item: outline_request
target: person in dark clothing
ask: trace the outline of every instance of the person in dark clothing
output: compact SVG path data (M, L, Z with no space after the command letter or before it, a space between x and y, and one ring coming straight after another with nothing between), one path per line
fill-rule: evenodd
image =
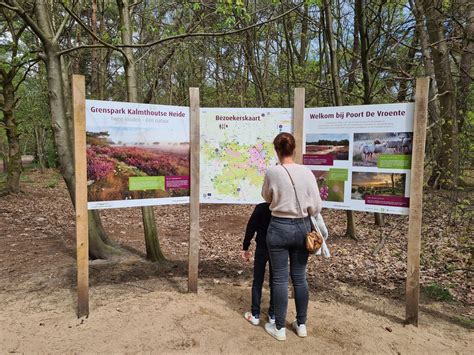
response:
M267 231L271 218L271 212L269 208L269 203L261 203L256 206L248 222L244 239L242 256L244 260L249 261L252 254L249 250L252 239L256 232L256 246L254 260L254 267L252 289L252 303L251 312L246 312L244 316L251 324L258 325L260 321L260 308L261 298L266 266L269 261L269 257L266 240ZM272 292L270 288L270 306L268 312L269 320L272 324L274 320ZM272 275L271 266L269 262L270 275L270 286L272 282Z

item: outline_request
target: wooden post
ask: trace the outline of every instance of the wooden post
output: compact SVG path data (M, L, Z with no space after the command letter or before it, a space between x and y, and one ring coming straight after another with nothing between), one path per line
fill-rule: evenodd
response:
M418 322L419 298L420 254L421 238L422 216L423 182L423 178L425 147L428 107L429 78L417 78L416 84L414 119L414 131L412 157L411 172L410 197L409 225L408 234L407 268L406 291L406 313L405 322L417 326Z
M81 75L72 75L72 82L73 113L74 125L75 191L76 240L77 270L78 308L78 317L88 316L89 312L88 280L89 276L88 264L89 258L88 231L87 187L86 139L85 110L85 78Z
M197 293L198 285L199 252L200 244L200 227L199 222L200 210L200 105L199 88L194 87L189 89L190 97L190 182L190 230L188 260L188 292L192 292Z
M305 88L294 88L294 97L293 120L293 135L295 139L296 143L295 154L295 162L299 164L303 164L303 152L304 130L304 120L305 98ZM291 284L291 280L289 281L288 290L289 298L294 299L294 289Z
M305 98L305 88L295 88L294 93L294 99L293 122L293 134L295 138L296 142L296 149L295 162L299 164L303 164L303 154L304 128L304 120Z

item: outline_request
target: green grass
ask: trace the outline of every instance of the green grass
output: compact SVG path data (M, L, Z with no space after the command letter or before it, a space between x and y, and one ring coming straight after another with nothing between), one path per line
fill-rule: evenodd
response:
M59 173L55 172L51 175L51 176L46 182L46 187L51 188L56 188L61 179L61 175Z
M474 319L468 317L462 316L457 316L456 318L458 322L465 326L469 328L474 328Z
M454 298L449 291L449 289L437 284L437 283L434 282L424 288L424 292L428 297L437 301L448 302L452 301L455 299Z
M31 169L27 168L21 173L20 178L20 183L32 183L33 181L30 175L30 170ZM0 173L0 189L3 187L5 187L7 179L7 174L5 173ZM57 180L55 176L59 174L55 174L54 178Z
M3 173L0 173L0 190L4 189L6 186L7 174Z
M20 178L20 182L29 183L33 182L33 181L29 175L29 172L28 171L24 171L21 175Z

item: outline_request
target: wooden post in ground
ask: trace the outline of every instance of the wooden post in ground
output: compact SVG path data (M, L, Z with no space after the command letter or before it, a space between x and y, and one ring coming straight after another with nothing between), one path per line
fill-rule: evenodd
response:
M303 152L304 130L304 120L305 98L305 88L295 88L294 93L294 98L293 121L293 134L295 138L296 142L296 149L295 162L299 164L303 164Z
M88 233L87 185L86 141L85 108L85 78L81 75L72 75L72 82L73 115L74 127L74 148L75 180L75 205L76 227L76 244L77 266L78 313L78 317L87 316L89 313L89 298L88 294L89 288L89 271L88 267L89 256Z
M414 128L411 173L410 196L409 226L408 233L407 268L406 291L406 313L405 322L417 326L418 324L419 298L420 256L421 238L422 216L423 180L424 161L428 106L429 78L418 78L416 81L415 106L414 115Z
M293 120L293 135L295 139L296 145L295 152L295 162L299 164L303 164L303 153L304 131L304 120L305 98L305 88L294 88L294 97ZM290 281L288 286L289 288L288 290L289 298L294 298L294 289L292 286Z
M200 243L200 227L199 223L200 195L200 105L199 88L189 88L190 98L190 230L188 260L188 292L192 292L197 293L198 285L199 251Z

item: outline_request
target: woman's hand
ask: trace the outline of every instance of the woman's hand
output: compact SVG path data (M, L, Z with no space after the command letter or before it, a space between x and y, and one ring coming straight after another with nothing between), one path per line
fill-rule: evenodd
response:
M252 252L249 250L245 250L247 251L242 251L242 259L247 262L249 262L251 257L252 257Z

